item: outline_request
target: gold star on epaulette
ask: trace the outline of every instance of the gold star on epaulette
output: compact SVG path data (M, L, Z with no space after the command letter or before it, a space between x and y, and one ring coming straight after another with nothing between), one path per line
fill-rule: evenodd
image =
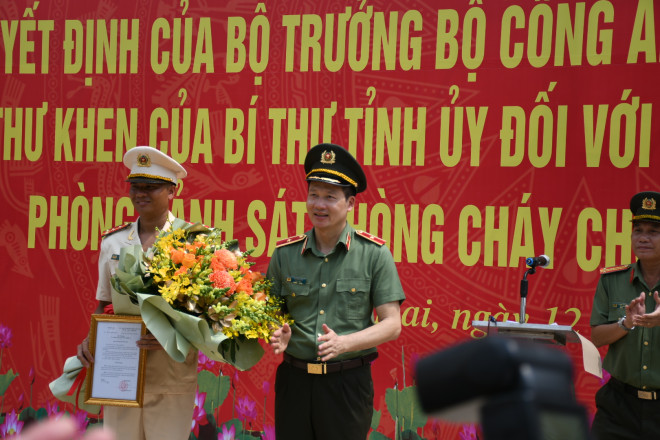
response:
M306 238L306 234L300 234L302 235L292 236L287 238L276 242L276 248L277 248L298 242L299 242Z
M600 275L605 274L623 271L628 269L631 266L627 265L621 265L617 266L614 266L602 268L600 270Z
M124 229L130 226L131 226L132 222L128 222L123 224L107 230L102 233L100 237L104 238L116 232Z
M358 235L381 246L385 244L386 240L361 230L357 230L356 233Z

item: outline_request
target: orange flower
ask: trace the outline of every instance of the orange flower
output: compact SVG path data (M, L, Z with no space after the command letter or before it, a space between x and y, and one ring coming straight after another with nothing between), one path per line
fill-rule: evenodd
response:
M175 276L182 275L186 273L187 273L188 268L184 266L181 266L174 274Z
M249 275L247 275L241 279L236 288L237 293L238 292L244 292L251 296L252 296L253 292L251 279L250 279Z
M228 272L222 271L215 271L209 275L209 280L213 282L213 287L221 289L226 288L230 288L226 293L227 296L231 295L236 289L236 284L232 276Z
M217 250L214 254L214 258L216 258L223 266L229 270L237 270L238 266L236 255L232 252L224 248L223 249Z
M183 255L182 265L188 268L192 268L193 267L197 264L197 260L195 255L190 253L187 253Z
M256 283L264 279L265 277L265 275L259 272L254 272L250 271L248 275L250 276L252 284L254 285Z
M180 264L183 260L184 256L184 252L183 251L172 248L170 251L171 255L171 259L174 264Z
M226 269L224 265L219 261L217 257L213 256L210 261L210 265L213 271L225 271Z
M254 292L253 297L255 300L260 301L265 301L266 299L266 294L262 291L258 291L260 292Z

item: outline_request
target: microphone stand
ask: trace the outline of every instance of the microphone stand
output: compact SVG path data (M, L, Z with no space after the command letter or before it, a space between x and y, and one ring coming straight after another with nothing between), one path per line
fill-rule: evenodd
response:
M536 273L536 267L532 265L525 273L521 281L520 288L520 294L521 298L519 323L524 325L525 321L526 298L528 291L528 285L527 276Z

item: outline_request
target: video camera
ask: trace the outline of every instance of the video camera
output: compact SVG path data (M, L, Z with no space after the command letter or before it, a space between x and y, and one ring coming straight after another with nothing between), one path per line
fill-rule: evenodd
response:
M555 347L519 339L491 336L483 339L462 343L421 359L416 365L417 389L422 409L432 417L452 422L481 423L485 440L590 440L588 423L585 409L576 401L573 384L572 363L567 354Z

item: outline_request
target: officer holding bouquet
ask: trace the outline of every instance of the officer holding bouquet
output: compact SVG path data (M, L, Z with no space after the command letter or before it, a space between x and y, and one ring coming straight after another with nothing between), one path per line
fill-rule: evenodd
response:
M279 365L276 376L275 426L277 440L302 439L365 439L371 424L373 408L373 388L370 364L377 358L377 345L396 339L401 331L400 304L405 297L392 256L382 239L354 229L347 221L347 214L355 208L357 193L364 191L367 185L365 174L359 164L347 150L334 144L323 144L312 147L303 163L308 185L307 212L313 228L304 234L283 240L278 243L269 265L267 276L274 282L270 293L281 296L295 324L278 329L270 340L274 353L283 353L283 362ZM372 317L375 308L377 321Z
M139 314L139 308L129 302L128 295L121 295L114 291L110 281L117 267L121 248L139 244L146 253L155 242L159 231L167 232L175 218L169 210L170 203L174 199L177 182L188 174L179 163L155 148L142 146L132 148L124 155L123 162L130 171L126 181L130 183L129 196L135 210L139 215L137 220L112 229L104 233L99 256L99 277L96 294L98 306L94 313L103 313L105 307L112 303L116 314ZM197 380L197 351L191 349L184 363L175 362L152 335L148 334L138 341L138 347L148 350L147 355L143 405L142 409L113 406L104 406L104 425L112 429L120 440L188 439L190 433ZM86 337L78 347L77 358L88 368L93 360Z

